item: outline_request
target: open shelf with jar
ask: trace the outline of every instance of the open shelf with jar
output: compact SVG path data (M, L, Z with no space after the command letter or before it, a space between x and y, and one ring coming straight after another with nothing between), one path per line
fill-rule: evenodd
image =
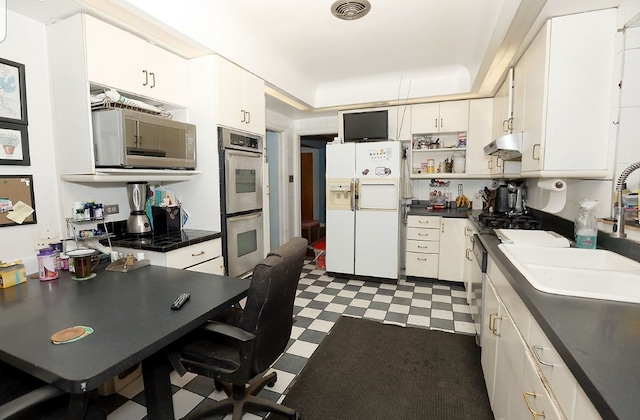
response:
M417 134L412 135L411 160L412 167L411 174L411 178L456 178L465 177L465 167L467 136L466 132L455 133Z

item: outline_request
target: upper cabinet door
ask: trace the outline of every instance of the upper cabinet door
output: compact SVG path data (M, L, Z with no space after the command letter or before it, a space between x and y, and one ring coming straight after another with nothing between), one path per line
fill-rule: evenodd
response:
M184 106L188 103L187 61L176 55L127 32L89 16L84 16L85 22L84 26L86 45L87 75L90 83L96 84L115 89L126 96L127 92L141 97L150 98L165 103Z
M142 89L146 59L146 41L141 39L101 21L89 16L85 16L85 30L87 71L88 81L116 89L123 92L130 92L135 93Z
M218 124L264 136L266 128L266 111L264 87L264 81L232 63L218 56L217 63L217 110Z
M469 101L456 101L436 103L411 105L411 130L412 134L434 133L447 132L464 132L468 130L469 107Z
M469 112L469 103L468 99L463 101L458 101L444 102L440 103L440 132L464 132L468 130Z
M433 133L439 132L440 122L440 104L436 103L430 103L426 104L417 104L411 106L411 130L412 134Z

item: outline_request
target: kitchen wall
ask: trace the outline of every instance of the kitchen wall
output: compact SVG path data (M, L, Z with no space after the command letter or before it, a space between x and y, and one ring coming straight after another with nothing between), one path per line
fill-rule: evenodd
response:
M33 21L7 11L7 35L4 41L0 43L0 57L26 65L25 72L29 146L31 166L0 165L0 175L15 174L33 174L33 186L37 219L37 224L0 227L0 260L5 260L23 259L29 272L37 271L34 243L36 238L51 236L59 236L61 232L60 219L60 209L58 205L59 186L57 181L52 131L52 116L45 27Z

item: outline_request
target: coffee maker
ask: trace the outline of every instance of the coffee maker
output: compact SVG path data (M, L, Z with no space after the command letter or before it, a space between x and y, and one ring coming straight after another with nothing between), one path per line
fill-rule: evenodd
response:
M131 211L127 223L127 233L138 235L147 235L152 233L150 220L146 214L145 209L147 198L147 182L128 182L127 187L129 202Z
M523 212L523 206L522 187L519 182L509 181L507 184L498 186L496 192L495 211L499 213L520 214Z

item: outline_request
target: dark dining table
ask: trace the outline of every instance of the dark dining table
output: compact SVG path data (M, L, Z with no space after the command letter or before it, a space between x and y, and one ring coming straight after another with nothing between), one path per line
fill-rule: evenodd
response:
M169 377L171 368L165 355L166 347L247 295L250 280L156 266L147 266L125 273L102 270L93 278L86 280L74 280L70 272L61 272L59 279L48 281L30 279L24 283L0 290L0 360L48 383L70 394L69 417L82 417L86 408L87 395L109 380L138 363L142 363L148 419L174 418ZM54 333L73 326L89 327L93 332L75 341L62 344L54 344L51 338ZM190 293L190 300L178 310L172 310L171 305L181 293Z

